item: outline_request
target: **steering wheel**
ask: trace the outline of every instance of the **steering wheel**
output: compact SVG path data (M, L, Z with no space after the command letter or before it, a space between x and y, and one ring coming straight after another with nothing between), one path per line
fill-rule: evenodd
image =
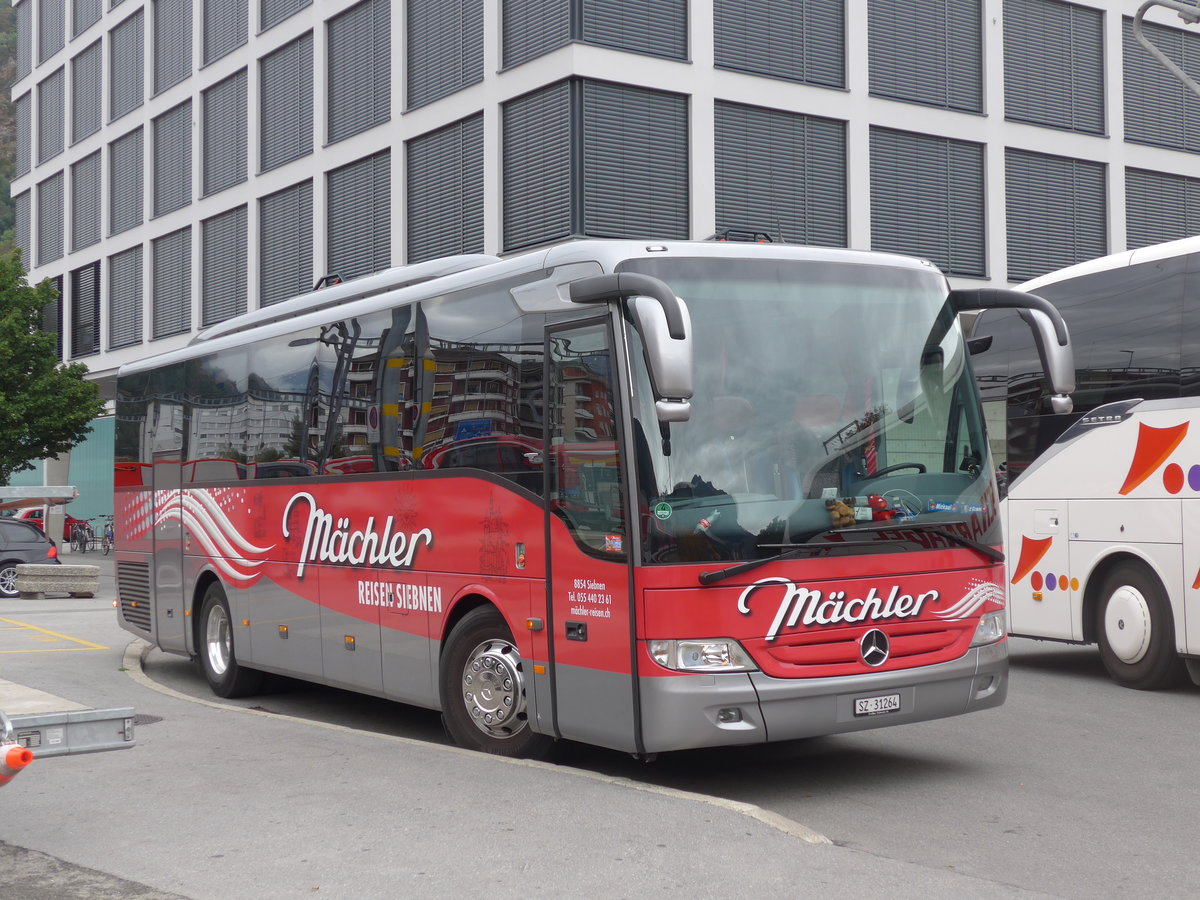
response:
M909 469L915 469L919 473L924 474L927 470L926 465L918 462L902 462L891 465L872 473L868 477L872 478L884 476L900 470Z

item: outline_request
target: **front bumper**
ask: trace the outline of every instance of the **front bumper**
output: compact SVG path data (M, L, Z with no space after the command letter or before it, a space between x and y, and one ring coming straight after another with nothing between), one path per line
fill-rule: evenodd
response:
M971 649L959 659L935 665L863 675L812 679L777 679L758 672L640 678L640 688L645 752L663 752L680 749L762 743L850 732L952 716L1001 705L1006 698L1008 676L1008 641ZM854 699L900 694L900 709L879 715L854 716ZM725 721L732 717L728 710L736 710L741 720Z

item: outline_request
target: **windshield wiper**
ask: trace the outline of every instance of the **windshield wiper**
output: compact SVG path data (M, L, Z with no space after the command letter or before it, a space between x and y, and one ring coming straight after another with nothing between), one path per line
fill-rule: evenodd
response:
M960 520L951 522L936 522L912 523L901 526L902 529L927 531L936 534L962 546L972 549L989 559L998 562L1005 562L1005 556L1003 552L981 542L963 536L943 526L947 524L966 524Z
M703 572L698 576L699 584L707 585L785 558L802 550L818 553L824 553L835 549L844 550L856 549L871 552L882 552L900 548L884 543L811 543L823 537L833 535L889 531L918 530L933 533L961 546L974 550L989 559L1001 563L1006 559L1003 553L985 544L963 536L945 527L948 524L965 524L960 521L948 522L898 523L890 521L867 525L828 529L813 536L808 543L796 544L772 545L786 548L781 553L765 558L747 561L724 569Z

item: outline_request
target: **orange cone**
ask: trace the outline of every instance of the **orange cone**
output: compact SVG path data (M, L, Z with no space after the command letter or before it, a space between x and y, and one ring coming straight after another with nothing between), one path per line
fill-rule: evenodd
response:
M32 751L19 745L13 743L0 745L0 786L6 785L23 769L33 761L34 755Z

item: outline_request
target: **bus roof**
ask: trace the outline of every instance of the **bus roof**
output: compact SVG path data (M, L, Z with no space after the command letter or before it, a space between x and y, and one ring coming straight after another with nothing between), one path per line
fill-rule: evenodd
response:
M521 291L535 302L550 302L559 308L567 298L559 296L553 286L589 274L612 273L620 263L631 259L664 257L703 258L759 258L901 268L938 272L927 260L885 252L816 247L782 243L757 243L734 241L650 241L581 239L570 241L504 259L480 254L455 256L394 268L293 298L203 329L184 347L128 363L120 368L119 375L133 374L204 355L235 344L266 338L349 316L360 315L538 271L546 271L545 291ZM553 273L561 267L572 267L556 278Z
M1038 288L1066 280L1115 269L1193 253L1200 252L1200 236L1194 236L1131 250L1123 251L1076 264L1042 275L1018 285L1016 289L1027 292L1036 292Z

